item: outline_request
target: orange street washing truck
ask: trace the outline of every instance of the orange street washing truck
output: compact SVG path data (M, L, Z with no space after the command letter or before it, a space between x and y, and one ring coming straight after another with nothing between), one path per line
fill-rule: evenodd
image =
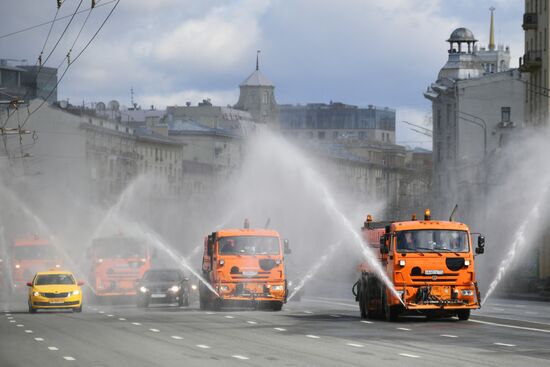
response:
M12 279L15 290L26 290L26 283L31 280L36 273L42 271L46 271L52 269L58 269L63 266L63 261L61 253L50 239L36 235L18 238L13 241L13 245L11 249L11 263Z
M145 242L139 239L122 235L113 235L115 236L97 238L92 241L92 245L88 249L87 256L91 262L90 277L91 287L94 291L96 298L101 299L105 297L132 296L136 295L136 282L141 279L144 273L151 268L152 250L147 246Z
M225 305L252 305L277 311L281 310L283 305L286 301L287 291L284 262L284 254L290 253L287 239L282 241L277 231L268 229L250 229L247 219L243 229L225 229L214 232L206 237L204 241L204 252L202 266L203 276L218 295L208 289L205 285L201 284L200 289L200 309L212 308L217 309Z
M362 230L363 237L366 243L377 255L381 267L395 288L395 294L383 283L372 268L366 262L359 265L360 277L353 287L353 292L359 304L362 318L385 318L389 321L394 321L402 314L420 314L429 317L447 317L458 316L459 320L467 320L472 309L480 308L481 301L474 270L474 253L483 254L485 238L478 234L477 248L473 248L470 231L467 225L457 222L432 220L430 211L426 210L424 220L416 220L415 215L410 221L374 222L369 214Z

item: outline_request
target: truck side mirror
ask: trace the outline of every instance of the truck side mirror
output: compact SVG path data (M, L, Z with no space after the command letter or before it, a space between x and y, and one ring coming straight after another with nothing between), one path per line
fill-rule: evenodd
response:
M291 250L289 246L289 241L288 239L284 239L283 241L284 249L284 254L291 254L292 251Z
M388 245L387 247L386 241L386 237L387 236L383 235L381 236L380 237L380 253L383 254L388 254L389 252Z
M478 245L475 251L477 255L478 254L483 254L484 252L485 241L485 237L480 235L479 234L478 241Z

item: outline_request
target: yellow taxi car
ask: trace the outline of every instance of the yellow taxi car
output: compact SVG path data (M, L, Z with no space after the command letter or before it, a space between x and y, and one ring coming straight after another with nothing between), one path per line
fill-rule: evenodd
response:
M53 271L40 272L36 273L32 282L28 282L29 292L28 305L30 313L34 313L39 309L71 309L75 312L82 312L82 291L80 286L83 285L83 282L77 282L71 272L63 271Z

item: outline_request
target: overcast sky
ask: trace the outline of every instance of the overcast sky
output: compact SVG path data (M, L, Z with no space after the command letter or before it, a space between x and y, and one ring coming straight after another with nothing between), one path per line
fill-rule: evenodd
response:
M521 27L524 2L517 0L291 0L121 0L117 9L88 49L69 69L59 88L59 97L75 103L117 100L126 105L130 105L130 87L134 88L136 102L143 107L193 103L209 97L215 105L235 104L238 98L238 85L254 70L256 50L261 49L260 69L275 84L277 103L302 103L338 101L361 106L373 105L397 108L398 140L414 146L430 139L411 131L399 121L405 120L422 124L431 110L422 93L435 78L447 59L447 39L454 28L463 27L471 29L482 46L488 43L490 7L495 6L496 42L511 46L512 66L516 66L523 51L523 32ZM56 0L1 0L0 36L53 19L56 12ZM48 33L49 25L0 39L0 58L27 59L29 64L35 63ZM85 21L86 12L75 17L46 65L59 66ZM93 10L71 54L74 58L97 29L115 2ZM50 52L68 23L68 18L56 23L45 49L43 59ZM65 0L58 17L73 14L81 0ZM80 10L88 9L92 0L83 0ZM111 0L97 0L100 5Z

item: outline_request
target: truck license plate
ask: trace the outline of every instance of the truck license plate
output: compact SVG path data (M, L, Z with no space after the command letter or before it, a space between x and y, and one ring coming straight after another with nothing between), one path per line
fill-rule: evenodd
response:
M444 274L443 270L425 270L425 275L442 275Z
M152 294L151 297L154 298L162 298L166 297L166 294L162 294L158 293L159 294Z

